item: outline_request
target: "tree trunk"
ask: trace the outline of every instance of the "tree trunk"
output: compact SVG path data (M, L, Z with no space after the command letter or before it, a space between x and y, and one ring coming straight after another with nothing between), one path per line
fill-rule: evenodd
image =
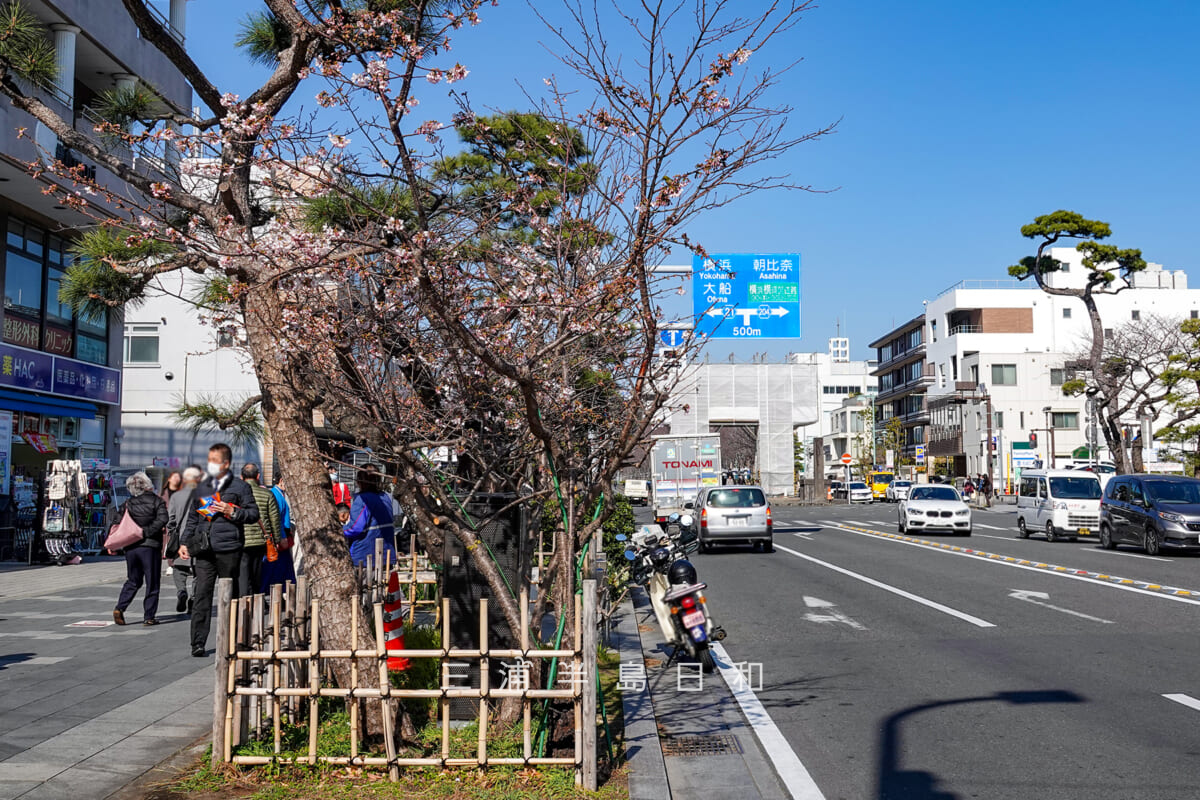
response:
M351 641L351 614L359 598L350 556L332 503L332 488L320 453L313 423L314 404L304 392L307 355L284 348L277 334L285 328L281 310L286 300L273 285L260 284L246 294L243 310L249 349L262 392L262 411L286 479L291 512L302 550L304 572L314 597L318 600L321 649L375 649L371 620L359 619L358 641ZM382 703L368 702L363 717L366 734L374 736L383 734ZM350 660L333 661L334 678L343 689L351 685ZM359 665L360 675L371 675L374 661Z

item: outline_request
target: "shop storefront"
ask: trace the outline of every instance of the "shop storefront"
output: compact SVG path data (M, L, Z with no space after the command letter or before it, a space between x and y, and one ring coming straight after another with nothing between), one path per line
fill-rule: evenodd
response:
M104 457L109 412L118 407L120 401L121 373L117 370L56 355L0 344L0 451L8 456L0 468L0 494L10 494L12 476L39 478L50 460L100 459Z

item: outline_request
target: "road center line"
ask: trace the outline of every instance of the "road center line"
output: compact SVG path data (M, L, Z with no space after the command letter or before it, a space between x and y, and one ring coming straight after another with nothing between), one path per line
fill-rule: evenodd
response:
M983 628L996 627L993 623L987 621L936 602L838 566L776 544L776 549L820 565L847 576L905 598L920 604Z
M1200 701L1186 694L1178 693L1172 694L1163 694L1162 696L1167 699L1195 710L1200 711Z
M773 721L720 642L714 642L711 647L721 674L754 731L768 758L773 764L780 778L794 800L825 800L825 797L797 755Z
M1063 571L1063 567L1052 568L1048 565L1042 565L1046 568L1017 563L1004 559L1013 557L1007 557L995 554L976 554L941 547L934 543L923 543L916 541L906 541L888 534L856 530L840 525L840 529L850 533L916 547L923 549L955 556L961 556L988 563L1011 567L1053 576L1077 580L1105 587L1118 589L1192 605L1200 605L1200 600L1192 599L1162 592L1071 573ZM1191 592L1192 597L1200 593Z

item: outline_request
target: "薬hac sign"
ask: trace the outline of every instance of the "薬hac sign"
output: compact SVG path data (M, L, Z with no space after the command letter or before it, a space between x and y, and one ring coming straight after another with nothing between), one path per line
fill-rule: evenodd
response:
M76 360L0 343L0 386L8 387L114 405L119 404L121 393L121 373L117 370Z

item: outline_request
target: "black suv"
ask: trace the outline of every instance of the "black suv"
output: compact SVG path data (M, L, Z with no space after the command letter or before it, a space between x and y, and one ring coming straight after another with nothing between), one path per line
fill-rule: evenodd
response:
M1100 542L1105 549L1112 549L1123 543L1140 545L1148 555L1158 554L1161 549L1200 550L1200 480L1173 475L1125 475L1113 477L1107 484L1100 506Z

